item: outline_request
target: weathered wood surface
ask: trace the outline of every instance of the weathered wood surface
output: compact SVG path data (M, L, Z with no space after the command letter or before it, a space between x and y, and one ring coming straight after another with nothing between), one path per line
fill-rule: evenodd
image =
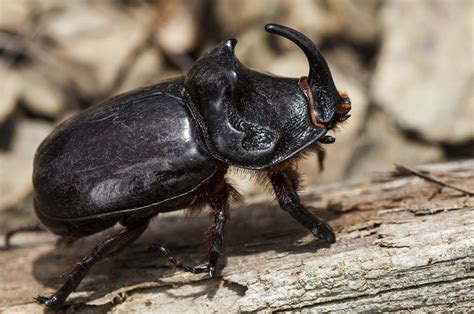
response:
M380 174L374 178L310 188L303 195L304 202L327 219L337 232L338 242L329 248L320 241L315 240L273 202L271 197L254 199L246 205L231 211L231 219L227 227L220 277L212 280L203 275L194 275L177 271L160 255L145 251L151 243L160 242L186 263L204 262L202 236L211 220L206 216L185 219L175 214L163 216L156 220L147 233L128 249L96 265L69 300L67 311L102 312L225 312L271 310L300 310L304 312L345 310L360 311L425 310L429 311L474 310L474 199L446 187L440 192L438 186L417 177ZM48 295L62 283L60 276L73 266L76 260L88 251L98 237L84 239L67 248L54 249L54 239L51 235L23 234L14 239L16 249L0 252L0 312L42 312L43 308L32 301L32 297L39 293ZM474 190L474 160L421 167L445 181L470 190Z

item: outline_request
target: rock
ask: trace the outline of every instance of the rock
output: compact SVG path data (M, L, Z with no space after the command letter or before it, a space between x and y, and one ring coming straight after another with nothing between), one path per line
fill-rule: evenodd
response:
M265 30L263 30L264 23L268 22L275 21L279 13L283 13L287 8L287 1L281 1L263 0L259 1L249 0L229 0L227 1L216 1L214 5L214 14L221 29L220 31L227 36L237 37L237 35L250 28L254 28L261 32Z
M417 132L428 141L443 142L452 144L465 142L474 138L473 126L474 108L473 86L474 80L473 52L472 1L397 1L385 1L381 13L383 25L384 38L378 64L372 82L371 92L376 102L381 105L402 128Z
M218 22L227 36L233 36L242 31L250 28L261 29L265 23L278 23L290 26L302 32L314 40L319 41L321 37L341 36L360 42L370 42L375 40L379 34L379 30L376 11L379 2L374 0L354 3L353 1L345 0L324 2L303 0L299 1L286 0L282 1L270 1L235 0L231 1L217 1L215 10Z
M14 139L11 151L0 153L0 210L8 208L18 203L31 193L32 188L31 179L33 167L33 158L37 148L41 142L52 130L52 125L45 122L35 122L28 120L23 120L16 123Z
M157 82L161 80L162 62L161 54L157 49L148 48L137 57L132 66L125 79L115 93L116 94L122 92L124 92L151 84Z
M18 99L20 91L20 83L18 79L17 74L10 68L6 65L0 62L0 124L5 121L6 117L8 117L14 109Z
M45 28L45 33L56 41L57 47L52 50L63 63L63 68L75 81L81 93L90 96L96 96L111 89L118 73L125 62L129 62L128 58L132 55L137 47L143 44L148 37L148 29L150 25L153 11L141 9L122 11L104 2L68 2L63 4L62 8L51 13L51 17Z
M294 46L294 49L285 53L280 54L269 66L269 72L279 76L286 77L292 77L297 78L308 75L309 67L308 62L305 56L301 50Z
M25 34L28 40L33 40L42 35L42 23L44 22L43 15L47 14L52 11L63 8L64 4L63 1L57 0L2 0L0 3L0 30L15 34Z
M62 86L56 69L47 64L42 64L39 62L32 62L26 65L14 66L7 66L0 63L0 123L4 120L7 115L11 113L18 101L21 100L23 105L33 113L53 119L57 118L64 112L66 105L66 93L69 91Z
M340 0L338 1L328 1L328 19L338 21L337 27L331 35L344 37L349 39L354 42L363 43L372 43L377 41L380 35L380 23L378 17L378 8L381 2L377 0L353 1L349 0ZM317 2L319 5L324 6L324 2Z
M317 43L318 43L323 36L334 36L337 32L342 30L343 26L346 22L347 15L343 11L336 13L335 7L339 6L344 1L335 1L339 5L331 4L331 1L326 2L316 1L288 1L286 10L282 17L278 22L285 25L288 25L300 31Z
M314 40L319 40L322 34L337 28L338 20L330 18L317 2L304 0L302 1L277 1L265 0L261 1L243 0L231 0L229 1L218 1L215 8L216 16L223 33L227 36L237 37L242 41L242 33L248 33L254 31L258 33L265 33L263 28L266 23L278 23L291 26L304 33ZM291 43L287 43L282 40L284 47L290 47Z
M33 65L18 70L18 76L21 81L21 88L20 97L24 102L25 106L31 111L53 119L57 118L65 111L65 103L64 90L52 81L45 69L38 66Z
M347 93L351 100L352 107L350 112L351 116L349 120L340 127L335 134L340 141L345 140L352 141L367 127L366 123L367 119L366 115L368 110L369 101L366 82L370 74L367 69L363 68L360 61L351 53L347 51L339 50L340 51L328 53L326 58L331 70L335 84L339 92L343 92Z
M236 47L236 55L241 62L246 66L260 71L269 69L275 60L276 56L272 49L268 45L268 34L261 28L259 29L248 29L247 31L243 32L238 35L238 43Z
M156 28L154 28L156 41L162 49L168 53L177 54L184 54L191 50L196 44L200 28L199 19L202 9L203 1L192 1L176 0L174 1L167 1L161 2L157 9L158 15Z
M31 0L20 0L10 1L6 0L1 2L0 7L0 30L17 31L22 28L26 25L28 25L31 17Z
M355 3L349 0L331 1L324 2L303 0L297 1L286 0L278 1L265 0L261 1L245 0L232 0L228 1L217 1L215 5L215 12L218 23L221 27L224 34L228 36L233 36L251 28L261 30L264 24L272 22L287 25L297 29L316 41L323 37L342 36L358 42L370 42L376 40L379 34L377 15L377 7L379 2L374 0L359 2Z
M391 171L394 163L412 166L418 164L442 160L443 156L443 151L439 146L433 145L423 144L405 139L391 119L391 114L378 110L368 118L366 129L359 137L355 143L356 148L351 157L351 161L345 171L348 176L355 177L362 177L382 171Z

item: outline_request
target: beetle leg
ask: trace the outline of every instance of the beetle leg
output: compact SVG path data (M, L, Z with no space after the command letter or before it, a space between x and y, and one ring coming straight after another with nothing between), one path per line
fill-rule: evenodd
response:
M209 276L214 277L217 271L217 263L221 250L223 242L224 230L225 225L227 220L229 216L229 198L232 187L226 183L220 191L216 193L210 203L212 209L214 214L214 224L211 228L209 234L210 234L211 244L209 256L209 262L207 267Z
M322 172L324 169L324 162L326 155L326 150L325 152L324 148L321 148L317 150L316 155L317 153L317 158L318 162L319 172Z
M168 258L168 259L176 268L195 274L205 273L209 271L207 267L191 267L181 263L180 261L176 260L170 251L164 247L159 245L160 244L154 244L149 247L150 252L151 251L159 251Z
M35 225L29 225L21 226L17 228L13 229L7 231L5 235L5 240L4 249L10 249L11 247L11 239L14 235L19 233L34 232L47 232L47 229L41 225L37 224Z
M47 228L39 224L29 225L21 226L17 228L8 230L5 235L4 242L5 240L4 249L6 250L11 249L12 245L11 244L11 239L14 235L19 233L36 232L49 232ZM63 236L57 239L55 247L70 246L76 239L70 236Z
M67 279L63 286L49 298L43 296L39 296L34 299L39 303L44 304L49 307L59 307L65 304L64 302L71 292L74 291L79 284L94 264L108 256L115 253L129 245L139 237L145 230L149 222L148 220L143 223L127 229L106 239L97 245L91 253L83 258L67 276Z
M151 245L149 249L153 251L158 250L168 258L168 259L175 267L185 271L190 272L195 274L206 273L211 277L215 277L217 270L217 262L221 251L223 240L224 228L229 215L228 211L229 209L229 198L232 188L231 186L225 183L220 191L212 194L210 202L214 217L214 222L209 231L209 236L211 240L211 244L209 252L209 261L207 267L191 267L183 264L174 258L169 250L158 244Z
M297 173L290 169L286 169L286 170L274 172L270 171L268 175L281 208L286 211L303 226L310 230L314 236L324 239L327 243L335 243L335 236L330 226L320 218L309 211L302 203L296 191L297 181L296 179Z

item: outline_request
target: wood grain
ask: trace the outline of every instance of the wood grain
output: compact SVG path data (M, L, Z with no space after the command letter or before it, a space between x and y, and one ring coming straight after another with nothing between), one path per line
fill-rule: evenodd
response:
M158 242L166 246L180 259L189 264L203 263L206 259L202 238L211 220L206 216L186 218L177 214L167 214L156 219L144 236L128 249L98 264L69 298L66 312L189 312L218 312L298 310L303 312L328 311L383 311L406 310L441 311L468 311L474 309L474 199L450 188L439 190L439 186L415 176L383 173L366 179L308 188L302 194L303 201L333 226L338 236L337 243L329 247L311 236L278 207L271 197L254 198L241 207L233 209L226 233L224 255L220 262L220 277L210 280L204 275L194 275L177 271L161 256L146 250L149 245ZM15 249L0 252L0 313L43 313L43 308L33 302L32 297L39 293L48 295L61 285L61 278L104 234L81 240L69 247L55 249L53 235L24 234L14 238ZM474 160L463 161L417 167L417 171L425 171L446 182L472 191L474 187Z

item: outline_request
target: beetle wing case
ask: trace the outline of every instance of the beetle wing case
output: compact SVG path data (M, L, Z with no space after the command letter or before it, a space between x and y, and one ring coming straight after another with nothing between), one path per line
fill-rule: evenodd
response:
M260 169L271 166L290 158L326 134L326 130L314 127L308 114L306 97L299 88L297 79L276 77L254 71L243 66L235 56L234 51L237 39L229 39L222 42L214 49L196 61L186 77L184 93L191 111L203 134L208 150L214 158L239 167L251 169Z
M217 162L208 153L197 128L180 94L183 84L183 77L114 97L101 105L93 107L62 123L41 144L35 156L33 179L35 191L35 210L42 223L55 233L84 236L110 227L118 221L130 216L146 216L187 207L193 192L217 170Z

